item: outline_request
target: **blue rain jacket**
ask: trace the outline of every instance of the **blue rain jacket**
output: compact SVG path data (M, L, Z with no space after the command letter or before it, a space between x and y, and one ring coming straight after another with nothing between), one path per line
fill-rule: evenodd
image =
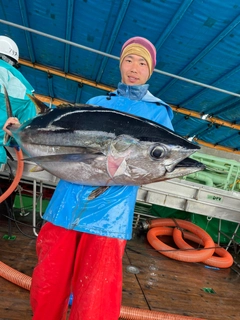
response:
M135 203L139 186L112 186L100 196L93 200L87 200L89 194L97 187L79 185L60 180L44 215L44 219L58 226L83 232L122 239L131 239L132 233L132 225ZM86 103L90 104L118 110L126 112L152 120L172 129L171 120L173 116L172 109L165 103L151 94L148 90L148 85L136 86L130 86L120 83L117 90L108 96L99 96L91 99Z
M33 103L26 94L32 94L34 90L32 87L22 74L15 68L4 61L0 59L0 90L1 88L0 97L0 165L7 162L7 158L6 153L3 147L5 133L2 129L7 119L6 107L5 98L4 92L2 84L6 87L9 97L12 109L13 116L18 118L21 123L29 119L33 118L36 114L36 109Z

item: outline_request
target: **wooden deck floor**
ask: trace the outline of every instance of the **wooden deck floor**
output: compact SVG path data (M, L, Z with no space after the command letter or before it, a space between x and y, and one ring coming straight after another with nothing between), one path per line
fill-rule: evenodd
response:
M123 262L124 275L123 294L123 298L122 305L127 306L182 315L211 320L236 320L240 319L240 280L239 269L232 268L219 270L211 269L200 263L186 263L173 260L165 257L154 250L148 243L144 235L136 235L132 240L128 242ZM0 261L30 276L36 263L35 246L36 239L33 235L30 224L29 227L18 225L24 232L32 237L32 239L22 234L12 223L12 234L16 236L16 240L9 240L3 239L4 234L9 235L8 230L8 220L2 219L0 214ZM0 320L30 320L32 314L29 303L29 292L0 277ZM135 274L128 271L129 267L138 267L139 273ZM211 288L215 293L204 292L204 288Z

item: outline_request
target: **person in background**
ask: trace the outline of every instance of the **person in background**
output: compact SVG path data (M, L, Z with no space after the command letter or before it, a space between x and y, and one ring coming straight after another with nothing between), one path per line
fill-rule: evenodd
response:
M33 103L27 95L28 94L32 95L34 90L26 79L17 68L19 57L19 50L17 44L10 38L6 36L0 36L0 165L7 163L7 158L6 151L4 147L4 139L5 133L3 127L7 120L7 125L11 123L21 123L32 117L36 116L36 108ZM13 113L13 117L9 118L7 117L5 97L3 85L5 87L8 93Z
M33 272L31 290L31 302L34 320L61 320L66 318L71 293L74 295L69 320L119 320L122 296L122 259L126 243L132 236L132 226L135 203L139 186L112 186L92 201L87 198L96 187L79 185L60 180L52 197L43 218L46 222L42 227L38 236L36 247L38 258L38 263ZM139 37L133 37L124 43L121 51L120 62L121 81L118 85L117 90L106 96L100 96L90 99L87 103L126 112L152 120L172 130L171 120L173 116L172 110L166 103L152 95L148 90L148 81L156 65L156 50L153 44L145 38Z

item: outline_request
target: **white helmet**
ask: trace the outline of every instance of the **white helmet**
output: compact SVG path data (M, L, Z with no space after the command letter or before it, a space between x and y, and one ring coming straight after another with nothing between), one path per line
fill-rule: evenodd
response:
M14 41L10 38L5 36L0 36L0 54L6 55L8 57L14 60L14 62L18 62L19 58L19 51L18 47Z

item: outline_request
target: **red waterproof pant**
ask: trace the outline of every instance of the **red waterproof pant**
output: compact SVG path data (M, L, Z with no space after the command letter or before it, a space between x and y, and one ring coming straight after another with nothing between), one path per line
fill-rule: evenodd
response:
M126 240L88 234L62 228L54 225L48 222L42 228L38 236L37 243L37 253L39 262L34 270L33 274L31 290L31 303L33 311L33 320L62 320L66 318L70 293L73 293L73 301L69 320L116 320L119 318L122 295L122 261Z

